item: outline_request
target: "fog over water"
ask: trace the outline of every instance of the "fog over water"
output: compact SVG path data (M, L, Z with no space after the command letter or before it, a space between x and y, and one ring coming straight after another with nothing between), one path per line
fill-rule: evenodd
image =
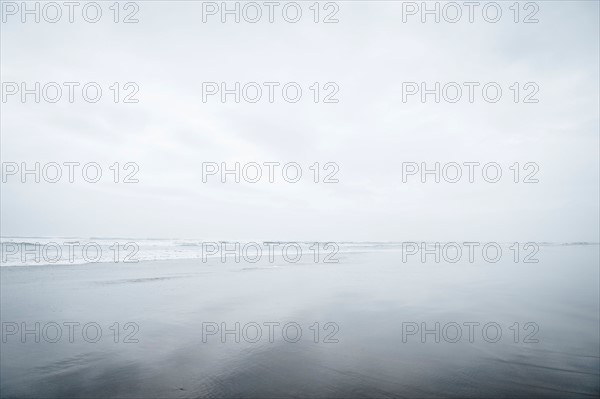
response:
M524 1L479 2L333 1L259 2L237 1L17 2L1 0L0 27L0 398L598 398L600 391L600 3L596 1Z
M8 17L1 34L1 81L23 83L31 90L35 83L57 82L64 92L59 102L35 101L30 93L23 104L20 89L2 104L1 158L20 167L1 187L2 236L192 238L232 240L403 241L428 240L459 241L477 240L498 241L599 242L598 141L599 30L597 1L553 1L537 3L536 23L515 23L511 3L501 1L502 17L493 24L482 18L483 2L470 24L466 7L459 22L421 23L421 14L409 15L400 1L347 1L337 3L336 23L315 23L311 3L302 2L302 19L292 24L282 18L283 3L270 24L266 8L259 23L221 21L220 12L202 19L204 2L139 2L138 23L115 23L107 2L97 24L63 19L56 23L20 23L19 14ZM421 171L402 182L403 162L426 163L427 170L453 161L461 165L462 178L454 184L428 176L428 184L421 184ZM229 169L255 162L262 166L261 181L235 183L232 174L223 185L220 176L222 162ZM54 162L62 166L60 182L35 184L30 173L21 184L22 161L28 170ZM259 102L248 102L255 90L235 102L235 95L206 94L208 81L231 90L255 81L264 93ZM448 85L447 97L428 95L422 104L420 92L404 99L406 82L432 90L454 82L462 89L461 101L451 104L455 89ZM483 180L482 167L492 161L501 166L501 180L493 184ZM301 166L302 180L289 184L283 177L283 165L294 162ZM95 104L85 101L81 90L90 81L101 87L102 95ZM282 88L291 81L302 89L301 99L293 104L283 99ZM96 184L82 178L83 166L94 161L103 174ZM495 103L484 100L482 89L488 82L501 88L501 98ZM219 164L219 172L203 181L203 162ZM522 182L534 171L524 164L537 163L536 185ZM73 104L63 82L77 82ZM279 162L271 184L265 162ZM122 101L135 90L126 83L137 83L136 104ZM468 162L478 162L473 183L469 182ZM337 84L336 102L322 102L336 89L325 84ZM279 84L271 104L267 83ZM64 162L75 162L72 184ZM473 102L469 102L468 82L476 83ZM320 20L334 11L321 3ZM534 11L521 3L520 20ZM114 163L119 162L119 183L114 184ZM514 162L519 162L519 183L514 183ZM314 183L314 163L319 163L319 183ZM319 88L319 102L314 103L315 81ZM114 103L115 82L119 88L119 103ZM338 164L338 172L326 168L327 162ZM519 83L519 103L515 103L515 83ZM338 183L322 183L330 174ZM122 183L129 177L140 181L134 184Z

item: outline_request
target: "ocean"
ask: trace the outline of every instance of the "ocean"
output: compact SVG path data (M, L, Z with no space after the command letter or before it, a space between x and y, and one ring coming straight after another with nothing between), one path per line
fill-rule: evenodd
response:
M0 388L2 397L122 397L126 398L243 397L445 397L478 398L515 397L597 397L600 392L600 306L599 245L586 243L557 244L545 243L534 248L508 243L459 244L463 255L457 259L456 243L372 243L314 243L256 242L264 253L257 259L257 247L245 243L190 240L148 240L73 238L28 238L4 237L1 276L2 355L0 359ZM32 252L23 260L8 243L30 243L30 249L52 242L77 249L92 241L106 251L135 241L139 248L128 262L108 256L95 264L78 259L36 263ZM272 258L263 250L273 246Z

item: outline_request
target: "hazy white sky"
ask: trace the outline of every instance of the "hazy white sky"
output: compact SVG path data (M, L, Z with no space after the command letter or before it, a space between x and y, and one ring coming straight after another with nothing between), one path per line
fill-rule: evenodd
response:
M338 2L337 24L313 23L310 3L302 3L303 17L297 24L286 23L276 11L274 23L220 23L217 15L202 23L202 2L138 2L137 24L113 24L108 3L103 3L103 18L96 24L85 23L77 13L75 23L22 23L12 15L1 26L1 82L99 82L104 94L98 103L87 103L77 96L74 103L20 102L16 95L1 104L1 162L98 162L106 173L113 162L139 164L138 184L113 184L108 177L93 185L78 178L76 183L22 183L14 175L1 185L1 232L3 236L97 236L223 239L327 240L464 240L599 241L599 39L598 2L539 1L538 24L513 23L508 3L502 3L503 16L497 24L486 23L476 11L476 22L421 23L416 15L403 24L401 2ZM202 183L202 162L273 162L302 164L304 176L299 183L221 183L215 178ZM478 177L476 183L421 183L417 177L402 183L402 162L453 162L501 163L504 175L499 183L491 184ZM298 103L286 103L279 95L274 103L202 101L202 82L293 82L301 84L304 96ZM498 103L486 103L479 94L473 103L402 101L402 82L499 82L504 94ZM135 82L139 87L138 104L113 103L109 86L114 82ZM508 167L515 162L539 164L538 184L514 184ZM540 87L537 104L513 103L509 85L534 81ZM310 164L335 162L339 167L337 184L312 183ZM338 103L313 103L309 87L315 82L336 82Z

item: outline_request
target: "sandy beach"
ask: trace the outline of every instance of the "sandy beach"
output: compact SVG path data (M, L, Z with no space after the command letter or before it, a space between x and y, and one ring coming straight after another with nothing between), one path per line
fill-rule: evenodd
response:
M337 264L316 263L306 259L293 264L282 261L253 263L189 260L146 261L134 264L120 263L1 267L1 310L3 327L1 388L3 397L144 397L167 398L200 397L491 397L597 397L599 389L598 245L541 246L538 263L522 264L505 257L498 263L401 262L401 251L387 248L341 253ZM495 322L484 335L482 327ZM421 336L422 322L429 333ZM457 339L457 324L463 334ZM496 325L502 329L498 338Z

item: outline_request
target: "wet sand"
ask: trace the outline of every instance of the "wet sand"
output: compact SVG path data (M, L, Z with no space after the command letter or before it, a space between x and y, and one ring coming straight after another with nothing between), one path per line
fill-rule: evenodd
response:
M4 333L9 323L48 326L45 335L28 334L23 342L20 332L3 337L0 365L1 397L121 397L125 398L250 397L408 397L415 398L449 397L476 398L521 397L589 398L600 394L599 270L598 245L542 247L536 264L513 263L509 256L496 263L403 263L398 251L372 251L340 254L340 264L313 264L309 259L296 263L257 263L181 260L119 264L1 267L1 318ZM261 340L249 343L250 329L235 342L235 335L203 335L203 323L224 323L233 330L236 322L262 326ZM406 335L406 322L433 329L436 322L444 326L454 322L462 326L462 338L454 343L446 341L451 330L436 343L434 335ZM502 327L502 337L495 343L484 340L480 327L491 321ZM102 328L102 336L95 343L87 342L81 334L82 326L93 321ZM298 323L303 335L294 343L294 330L284 337L280 328L287 323ZM62 326L62 336L55 344L44 339L56 337L51 322ZM480 322L470 343L465 322ZM527 341L526 322L535 323L540 329ZM264 323L279 323L270 342ZM64 323L77 322L71 343ZM326 340L335 327L323 328L328 321L340 328ZM319 335L315 343L314 322L319 322ZM511 327L519 323L518 343ZM88 331L87 340L95 340L94 329ZM115 338L115 321L120 335Z

